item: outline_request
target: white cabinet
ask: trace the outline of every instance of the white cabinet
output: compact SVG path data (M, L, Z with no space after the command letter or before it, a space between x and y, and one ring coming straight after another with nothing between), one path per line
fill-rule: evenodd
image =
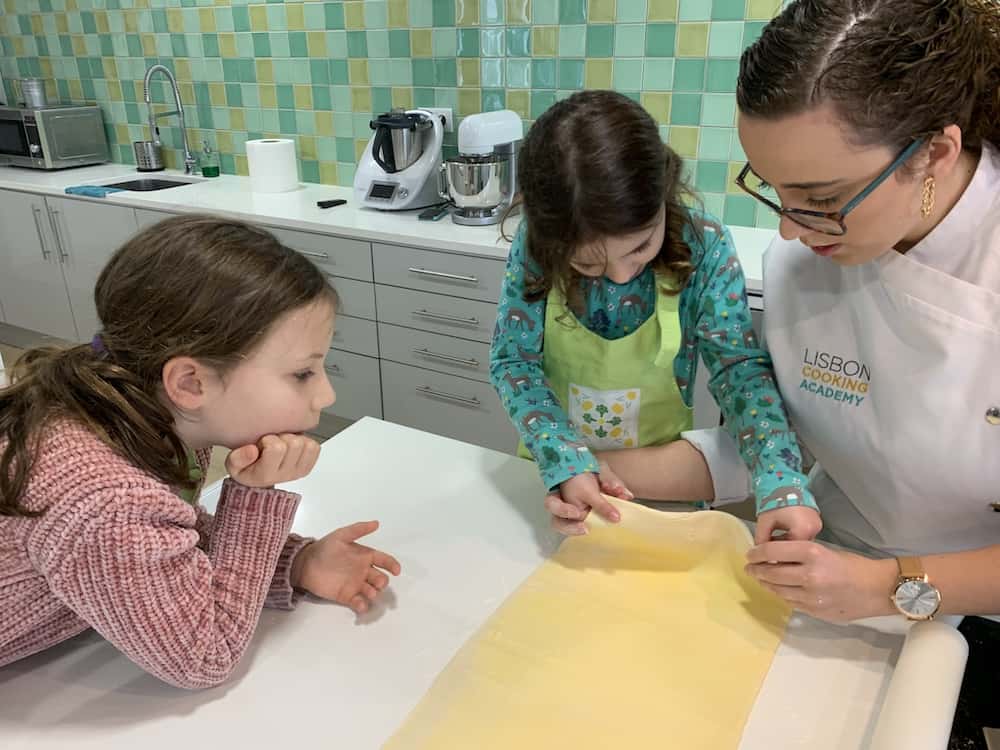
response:
M138 230L144 229L163 220L177 215L173 213L155 210L145 209L134 209L136 225Z
M46 197L46 201L58 251L62 260L63 272L80 340L89 341L100 329L94 297L94 289L101 271L115 251L134 235L137 227L133 209L124 207L56 197Z
M41 196L0 189L0 291L6 323L70 341L79 339L63 273L63 261L54 234L45 198Z

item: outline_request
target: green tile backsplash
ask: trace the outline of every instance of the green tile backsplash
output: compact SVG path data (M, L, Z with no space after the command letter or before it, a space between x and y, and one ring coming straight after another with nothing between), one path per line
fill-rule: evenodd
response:
M231 0L0 0L0 66L10 98L15 77L46 77L50 100L100 103L116 161L133 163L131 142L149 137L141 82L147 66L159 62L170 68L178 79L193 146L207 139L219 152L223 172L246 174L245 140L262 137L295 137L304 181L351 185L358 156L368 140L370 116L394 107L434 106L454 108L457 119L476 112L508 108L520 113L527 126L556 100L582 88L614 88L640 101L659 122L664 139L683 156L708 209L730 224L775 227L774 217L736 189L732 180L745 158L734 132L736 75L739 55L781 6L781 0L362 0L302 2ZM167 121L161 129L168 165L180 165L180 132ZM169 101L167 87L160 78L150 92L159 109ZM445 140L446 155L455 154L455 133Z

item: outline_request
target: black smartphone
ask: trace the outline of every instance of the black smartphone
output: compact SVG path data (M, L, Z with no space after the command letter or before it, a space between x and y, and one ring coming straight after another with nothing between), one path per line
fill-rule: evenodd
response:
M433 206L423 210L417 215L419 220L436 221L442 218L450 212L450 205L444 204L446 205Z

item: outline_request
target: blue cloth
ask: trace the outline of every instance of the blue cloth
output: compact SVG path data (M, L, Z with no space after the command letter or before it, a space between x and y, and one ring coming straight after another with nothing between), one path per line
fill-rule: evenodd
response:
M87 197L102 198L106 197L109 193L122 192L122 188L88 185L83 185L79 186L73 186L65 188L65 194L78 195Z

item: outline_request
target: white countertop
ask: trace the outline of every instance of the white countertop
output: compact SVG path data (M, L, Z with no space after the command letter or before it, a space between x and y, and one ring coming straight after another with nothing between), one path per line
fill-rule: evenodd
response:
M501 239L498 226L470 227L456 225L447 217L435 222L418 220L415 212L383 212L356 206L352 188L301 182L300 189L280 194L261 194L250 191L250 178L230 175L209 179L191 176L197 183L150 192L116 192L101 200L65 195L64 188L79 185L98 185L139 177L186 177L176 169L153 173L139 173L130 165L106 164L51 172L13 167L0 167L0 188L172 212L204 211L252 221L263 224L373 241L416 246L501 259L507 258L509 244ZM774 233L770 230L730 226L750 291L762 291L762 257ZM316 201L344 198L349 204L327 209L317 209ZM509 225L512 232L516 224L513 219Z
M389 588L382 604L360 619L342 607L306 601L293 613L265 610L248 653L228 684L202 692L185 692L156 681L92 632L0 669L0 736L5 750L98 749L174 750L185 745L260 748L310 744L364 750L377 749L403 720L456 651L557 545L541 502L543 488L534 465L522 459L368 418L326 442L312 475L289 487L304 494L294 526L298 532L317 535L350 522L377 517L383 526L369 541L399 556L404 572ZM790 624L745 729L739 750L858 750L867 747L902 639L857 626L839 627L796 616Z

